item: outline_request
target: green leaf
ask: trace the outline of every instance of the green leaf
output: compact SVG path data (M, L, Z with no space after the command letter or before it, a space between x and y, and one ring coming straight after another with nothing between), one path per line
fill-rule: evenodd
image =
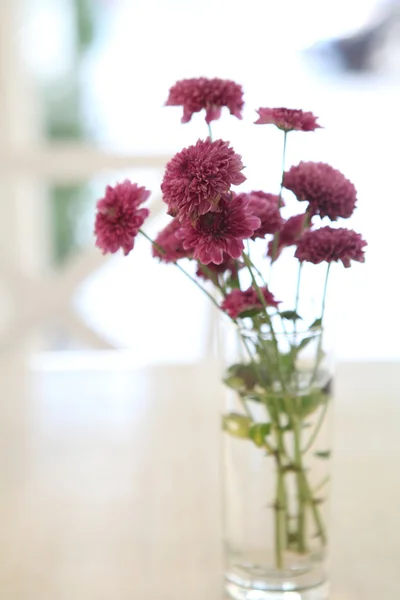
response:
M271 428L271 423L258 423L250 427L249 434L250 437L257 446L260 447L264 446L265 441L265 437L270 434Z
M264 361L263 363L240 363L232 365L227 371L226 379L229 386L232 383L232 387L237 390L243 395L244 393L253 392L257 385L263 389L270 383L270 378L267 370L267 366ZM239 378L242 382L240 386L238 381L235 380ZM231 377L236 379L232 382Z
M291 352L286 354L281 354L280 359L281 370L286 377L288 379L289 379L293 372L295 368L294 356Z
M331 452L329 451L317 451L314 453L316 457L323 459L327 459L330 458Z
M308 394L300 397L298 405L298 412L300 417L304 418L310 415L318 409L323 403L328 401L328 397L319 389L315 389Z
M314 331L312 330L317 330L321 329L322 325L322 321L321 318L318 318L310 325L309 330Z
M247 401L251 401L259 403L263 401L263 397L262 393L258 393L255 391L253 392L245 393L241 393L241 397Z
M290 532L289 531L287 540L288 542L288 546L290 547L297 546L299 538L299 537L297 532Z
M288 311L283 311L279 313L282 318L293 321L302 320L302 317L297 314L295 310L286 310Z
M239 318L243 318L256 316L258 314L265 309L261 306L259 307L255 307L244 311L239 314Z
M323 504L326 500L325 498L314 498L313 501L312 501L314 505L319 505Z
M223 381L227 387L229 387L237 391L243 388L244 386L244 380L239 377L232 376L224 379Z
M283 432L292 431L293 429L293 425L288 423L288 424L285 425L278 428L276 427L274 428L278 429Z
M240 389L240 387L246 390L252 390L257 382L257 376L254 364L245 364L239 363L233 365L229 367L228 372L228 376L224 381L230 381L234 380L233 382L236 387L233 389ZM240 379L241 384L238 388Z
M265 400L266 406L275 411L282 412L286 412L285 408L285 404L283 398L279 396L272 394L268 394L265 398Z
M224 431L235 437L242 438L248 438L251 423L251 419L249 417L236 413L231 413L222 417L222 426Z
M309 338L304 338L298 345L295 349L296 354L297 354L306 347L309 343L315 339L314 337L307 337Z

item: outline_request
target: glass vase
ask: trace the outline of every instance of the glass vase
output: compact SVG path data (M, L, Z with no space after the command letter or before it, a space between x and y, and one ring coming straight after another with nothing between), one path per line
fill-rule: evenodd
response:
M226 404L222 419L223 437L225 579L228 596L237 600L326 600L329 596L329 586L325 566L328 542L328 511L330 440L330 415L332 379L332 362L326 333L319 326L306 332L290 331L278 333L237 330L229 336L225 356L228 364L224 381L227 387Z

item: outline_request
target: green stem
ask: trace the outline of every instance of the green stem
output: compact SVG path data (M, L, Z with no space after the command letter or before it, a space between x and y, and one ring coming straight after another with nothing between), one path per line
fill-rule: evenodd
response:
M258 284L253 272L254 266L251 261L247 254L243 251L242 256L246 266L250 274L251 280L263 309L266 321L270 329L271 334L274 344L275 349L278 374L283 390L285 389L285 384L281 368L280 359L279 349L277 339L270 316L267 310L267 306L263 292Z
M325 308L327 293L328 283L330 271L331 263L328 263L326 273L324 284L323 296L322 301L321 315L320 319L321 321L321 325L320 334L317 347L317 352L313 371L310 382L310 388L314 381L317 374L318 369L321 358L321 354L323 334L324 329L323 326L323 321L325 312Z
M303 553L307 551L306 509L309 505L317 531L317 534L320 539L322 544L325 545L327 540L325 528L316 502L305 473L302 460L301 445L301 422L286 404L286 412L292 424L294 439L294 459L293 463L285 448L282 432L279 430L282 437L278 442L276 456L278 470L277 495L276 508L287 510L285 498L284 477L284 469L279 470L282 465L282 459L287 460L289 464L294 464L296 471L296 480L297 494L298 498L296 519L297 523L297 549L299 553ZM278 557L282 547L282 538L287 540L288 528L287 514L283 513L287 529L283 529L283 519L279 509L275 514L276 522L276 557ZM279 415L273 415L274 421L279 420Z
M288 549L290 544L289 533L290 535L290 522L289 507L288 496L285 477L284 479L283 477L283 489L286 509L285 510L285 539L286 549Z
M313 490L313 495L314 495L324 487L330 480L330 478L328 474L320 483L316 485L316 486Z
M219 310L222 310L218 303L212 295L193 277L175 261L172 263L188 278L204 293ZM164 254L166 253L164 249L147 235L141 228L139 231L156 249ZM223 310L222 312L226 314Z
M301 474L303 481L303 487L307 503L309 503L314 520L317 530L317 534L320 538L323 545L326 545L327 539L325 528L320 514L317 506L314 500L313 494L306 477L303 471Z
M309 485L304 469L301 452L301 431L300 429L301 421L296 420L296 416L289 414L287 415L292 418L294 437L294 463L296 470L296 481L298 500L298 505L296 518L297 522L298 545L297 547L299 552L307 552L306 531L306 506L310 507L314 522L317 530L317 534L321 541L322 545L326 545L327 539L325 528L317 505L314 498L314 494ZM277 464L281 465L284 457L291 465L291 460L282 442L278 447L276 455L277 459Z
M328 282L330 271L331 263L328 263L326 273L324 285L321 314L321 327L322 327L325 310L325 308L327 293Z
M283 183L285 168L286 151L287 137L287 131L284 131L283 151L282 154L282 171L279 196L281 202L282 197ZM271 257L271 267L275 260L278 247L279 239L279 232L274 233L273 243Z
M267 287L267 284L263 276L259 270L254 264L251 260L250 255L250 247L249 240L247 240L247 253L249 261L250 262L252 267L259 277L265 287Z
M225 287L220 281L218 277L218 274L210 269L205 265L204 265L198 261L198 267L208 278L220 291L223 295L225 297L227 293Z
M275 508L275 564L277 569L284 568L284 551L288 546L289 540L288 536L289 528L288 509L287 494L285 480L285 474L283 462L287 456L278 408L273 402L269 410L271 418L275 425L274 429L276 440L277 449L275 454L277 473Z
M298 312L300 293L300 288L302 269L303 263L299 261L299 266L297 280L296 288L295 305L295 312L297 313ZM294 321L296 329L296 320L295 323Z
M284 472L282 466L282 460L286 453L284 445L283 436L280 425L279 413L276 406L268 406L266 403L265 407L270 419L275 425L274 429L277 447L274 449L269 443L264 440L265 446L270 454L275 456L277 467L277 481L276 498L274 507L275 515L275 563L277 569L282 569L284 565L283 553L288 543L287 497L284 479ZM259 368L259 364L253 357L245 336L241 335L243 343L249 355L251 361L255 366L260 382L262 381L262 374ZM242 399L247 414L252 420L252 417L245 403L244 399Z
M295 372L296 388L299 394L299 374L297 369L295 369L296 352L297 344L297 319L295 319L293 324L294 344L294 349L292 346L292 354L293 368ZM300 295L300 288L302 269L303 264L301 261L299 264L297 280L296 288L295 303L295 313L298 314L299 303Z
M302 450L302 454L306 454L313 444L316 439L324 421L327 411L329 404L329 398L327 397L324 405L320 413L319 419L315 426L314 430L307 443Z
M248 354L251 362L253 364L260 382L261 383L263 378L262 373L259 367L259 363L255 360L251 351L248 344L246 337L240 333L240 336ZM270 454L276 455L277 450L270 445L269 443L264 440L265 449L266 448ZM247 415L253 420L251 413L248 408L245 400L242 398L240 398ZM274 421L274 417L266 405L267 413L271 421Z
M208 125L209 137L211 142L213 141L212 138L212 134L211 123L208 123Z
M271 332L272 337L275 343L277 343L276 337L272 325L270 316L267 311L267 306L265 298L263 293L255 277L253 272L254 266L248 255L244 251L242 254L243 259L248 270L254 287L256 291L259 300L263 308L264 315L269 326L270 326Z
M287 545L286 518L286 501L284 483L284 474L277 458L277 467L278 471L277 476L277 484L275 510L275 563L277 569L282 569L284 566L284 559L283 554Z
M301 433L299 419L294 419L294 454L296 470L297 498L297 548L299 553L303 553L307 550L306 543L305 499L304 488L302 476L303 476L303 469L301 453Z

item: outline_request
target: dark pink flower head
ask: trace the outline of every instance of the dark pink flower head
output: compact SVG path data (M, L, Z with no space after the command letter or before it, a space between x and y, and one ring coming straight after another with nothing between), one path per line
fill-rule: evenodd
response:
M160 231L155 239L157 246L153 246L152 251L153 256L160 258L161 261L169 263L170 262L175 262L180 259L190 257L192 251L183 249L182 241L176 237L176 232L180 229L181 225L178 219L173 219L164 229Z
M222 274L229 273L230 277L237 277L240 269L244 267L244 263L236 259L231 258L226 252L223 257L223 261L219 264L211 263L204 265L198 262L198 267L196 273L197 276L203 279L208 280L214 276ZM206 267L207 271L211 271L210 275L204 271L202 267Z
M126 255L133 249L135 238L144 221L149 216L149 209L138 207L147 200L151 192L144 187L140 187L135 183L126 180L113 187L107 186L104 198L100 199L97 204L97 211L94 232L96 236L96 245L102 249L103 253L116 253L121 247Z
M183 242L183 248L188 249L194 248L193 257L205 265L210 263L221 264L224 260L224 256L228 255L233 258L239 258L244 248L243 240L251 237L256 229L260 226L260 219L248 212L247 204L233 195L232 199L219 201L218 212L210 212L201 216L194 222L187 220L183 221L181 229L176 234Z
M231 185L238 185L247 179L241 172L243 168L241 157L230 148L228 142L217 140L213 142L208 139L204 141L200 140L195 145L184 149L172 158L167 165L163 181L161 185L164 200L168 205L170 215L179 217L179 220L186 219L194 220L210 211L216 210L222 196L230 190Z
M353 184L338 170L325 163L317 162L301 162L296 166L292 166L288 171L284 173L283 183L284 187L292 191L296 196L299 201L309 201L309 206L308 211L312 214L318 214L322 217L328 216L330 220L334 221L340 218L349 218L352 214L355 208L357 192Z
M234 82L229 80L224 80L217 78L209 79L203 77L199 78L186 79L179 81L173 86L170 89L166 105L173 106L183 106L184 111L181 121L185 123L190 121L193 113L206 109L206 122L209 123L213 120L219 119L222 107L227 107L232 115L240 119L242 118L241 112L244 104L242 87Z
M307 213L303 213L291 217L285 221L279 233L277 243L274 248L274 240L269 242L267 255L276 260L279 256L283 248L294 245L302 235L304 230L310 227L311 223L309 215ZM272 256L274 252L274 257Z
M312 112L305 112L301 110L282 108L258 108L259 119L254 123L259 124L272 124L284 131L287 132L295 130L306 132L314 130L321 127L317 122L317 117L314 116Z
M251 287L245 291L235 289L228 294L227 295L221 305L221 307L231 318L235 319L243 313L253 309L261 309L263 305L260 300L257 291ZM267 286L261 289L265 300L265 305L270 306L277 307L279 303L268 289Z
M295 255L301 262L306 261L314 264L318 264L322 262L328 262L341 261L346 268L351 266L350 260L364 262L364 248L368 243L355 231L344 228L332 228L328 226L316 230L306 231L298 243Z
M252 239L263 238L268 234L273 234L281 229L283 222L279 209L281 202L280 196L259 191L251 191L253 192L239 194L237 197L248 201L248 211L260 218L261 223L259 228L253 234Z

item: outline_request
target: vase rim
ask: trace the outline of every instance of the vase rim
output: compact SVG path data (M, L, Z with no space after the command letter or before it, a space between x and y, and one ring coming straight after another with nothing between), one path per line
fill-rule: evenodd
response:
M289 330L291 331L275 330L272 334L271 330L257 331L255 330L237 327L239 333L248 337L259 337L260 335L264 338L269 338L273 339L274 336L280 338L285 337L302 336L302 337L306 336L314 338L318 338L326 331L326 327L322 327L316 330L305 329Z

